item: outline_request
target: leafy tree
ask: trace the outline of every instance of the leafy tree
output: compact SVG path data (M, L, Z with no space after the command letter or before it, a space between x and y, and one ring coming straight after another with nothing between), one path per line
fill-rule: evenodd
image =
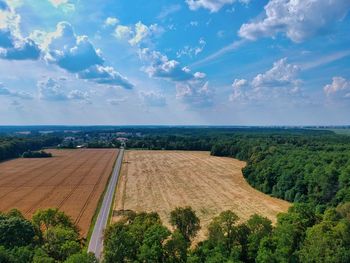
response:
M166 238L168 238L170 234L170 231L165 227L159 224L155 224L146 231L142 244L139 250L138 259L142 262L153 262L155 263L160 262L158 263L164 262L165 258L165 252L163 248L163 244Z
M34 253L33 259L33 263L55 263L55 259L54 259L47 254L42 248L37 248Z
M63 228L58 226L54 226L56 227L51 227L45 231L43 236L44 238L44 243L43 248L46 253L51 257L57 260L64 260L70 256L74 254L79 253L80 251L79 237L77 233L72 229Z
M35 233L34 228L30 221L23 218L23 216L16 211L12 211L7 215L0 215L0 244L6 248L11 248L28 245L32 243Z
M345 218L341 218L334 209L331 209L326 211L322 222L313 226L306 231L306 237L299 253L301 262L314 263L318 262L333 263L341 263L350 262L350 221Z
M177 208L170 213L170 222L173 227L179 231L188 242L196 235L200 228L200 221L193 210L189 207L184 207L186 208Z
M72 255L63 262L65 263L99 263L94 255L95 254L89 253L82 253L84 252Z
M239 219L237 215L228 209L227 211L221 212L219 216L213 219L212 223L210 224L208 229L209 231L209 241L217 243L221 243L225 246L225 250L230 254L235 242L237 241L237 233L238 229L236 225L238 219Z
M188 243L181 233L177 230L172 233L171 237L166 243L164 247L164 248L166 255L166 262L171 263L183 263L187 262L187 255Z
M37 228L42 230L45 231L49 229L51 227L61 226L61 227L73 229L77 234L78 232L78 228L74 224L70 218L70 217L66 215L62 212L57 209L56 209L48 208L50 209L42 210L40 209L35 212L32 218L32 222Z

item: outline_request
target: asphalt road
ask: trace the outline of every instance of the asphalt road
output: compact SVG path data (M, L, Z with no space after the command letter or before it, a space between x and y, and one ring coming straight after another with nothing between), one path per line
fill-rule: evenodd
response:
M121 148L118 155L115 166L114 167L112 176L109 182L107 190L105 193L101 207L92 233L88 248L88 252L94 253L97 258L101 259L102 252L103 248L103 233L107 225L110 209L113 202L114 194L117 184L123 158L124 150L125 149Z

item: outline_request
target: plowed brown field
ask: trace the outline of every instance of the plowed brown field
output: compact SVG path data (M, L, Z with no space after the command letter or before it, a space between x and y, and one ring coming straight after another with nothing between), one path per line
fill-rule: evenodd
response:
M58 208L68 214L79 227L81 230L81 235L86 236L100 197L105 187L112 170L118 151L114 149L82 149L78 150L50 150L54 157L50 158L26 159L17 159L0 163L0 211L6 211L13 208L17 208L29 218L38 208Z
M245 180L240 170L245 166L244 162L235 159L223 157L213 157L207 152L161 151L126 151L122 171L117 190L113 220L118 220L119 211L127 210L144 211L155 211L159 213L164 223L168 226L169 214L176 207L190 206L194 209L201 220L202 228L198 236L197 240L203 239L208 225L213 217L225 210L232 210L243 220L248 219L252 214L256 213L264 216L276 223L276 214L288 210L289 203L266 195L252 188Z

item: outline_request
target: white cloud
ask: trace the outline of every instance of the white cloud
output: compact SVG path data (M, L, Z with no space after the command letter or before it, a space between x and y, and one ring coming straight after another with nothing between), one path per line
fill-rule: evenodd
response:
M206 45L206 41L202 38L201 37L198 43L198 46L194 47L186 46L182 49L180 50L176 53L178 58L182 57L183 56L187 56L191 58L198 55L199 54L203 51Z
M132 33L132 31L130 27L122 25L118 25L115 30L115 37L119 39L129 39L131 37Z
M328 97L333 98L346 99L350 99L350 80L346 80L345 78L341 77L337 76L339 77L333 77L332 82L331 84L327 84L324 88L324 91L327 96Z
M36 31L31 34L32 38L36 40L40 45L45 54L44 58L49 62L55 64L71 73L76 73L79 78L91 81L97 83L123 87L130 90L133 86L128 80L128 79L111 67L104 66L104 58L103 58L100 50L95 48L93 44L89 40L87 36L80 36L75 34L74 30L70 24L66 22L61 22L57 24L56 31L48 33L40 31Z
M72 90L67 96L68 99L73 100L82 100L89 101L90 99L90 97L88 93L87 92L83 92L79 90Z
M175 13L181 10L181 5L177 4L175 5L173 5L164 7L157 17L159 19L163 19L170 15L171 14Z
M74 31L74 30L70 24L66 22L61 22L57 24L56 32L48 33L41 46L46 49L47 53L45 57L47 61L54 63L70 72L78 72L86 69L94 65L99 65L103 64L104 60L101 55L100 50L97 50L89 40L87 36L77 36Z
M168 79L174 81L184 81L192 79L193 75L189 71L189 69L185 67L181 67L180 63L175 60L169 60L167 56L164 55L157 51L151 51L149 48L139 49L139 55L142 60L147 62L149 65L144 68L144 71L151 77L161 78Z
M28 93L20 91L15 91L11 90L6 87L1 83L0 84L0 96L6 96L15 98L26 99L31 99L34 97Z
M149 91L147 92L141 91L139 94L140 97L144 104L151 107L162 107L166 106L166 99L164 95L158 92L153 91Z
M300 70L298 66L286 63L288 59L284 58L273 63L273 67L267 71L256 75L252 80L242 79L235 79L232 85L233 90L230 96L230 101L238 101L245 102L250 101L275 99L284 96L300 96L301 94L300 86L303 82L297 77Z
M55 80L51 78L42 81L38 81L37 84L38 89L39 93L39 97L41 100L58 101L67 100L68 98L67 97L62 90L62 86Z
M238 1L234 0L186 0L186 2L191 10L196 10L200 8L204 8L210 10L210 12L218 12L223 6L232 4ZM247 4L251 1L249 0L239 0L238 2L242 3L243 4Z
M119 23L119 19L115 17L107 17L104 23L105 26L115 26Z
M255 40L262 37L273 37L278 33L283 33L294 42L301 42L308 38L319 34L323 34L331 29L331 27L335 22L344 19L350 8L350 0L324 0L320 1L310 0L270 0L264 8L265 10L265 18L242 25L239 31L239 35L243 38L251 40Z
M134 37L129 40L129 43L133 46L138 44L150 34L150 29L145 25L140 22L138 22L135 26L135 32Z
M55 8L59 8L66 13L75 11L75 5L68 0L48 0Z
M142 43L149 41L149 39L155 36L157 36L164 32L164 29L156 24L152 24L149 26L144 25L143 23L139 21L139 22L134 25L135 26L118 25L115 30L115 34L114 34L116 38L124 40L127 40L128 42L131 46L137 46L141 44Z
M287 58L284 58L274 63L272 68L264 73L257 75L252 81L252 85L254 88L275 87L294 87L299 85L300 81L297 77L298 72L299 74L300 69L297 65L287 64Z
M176 98L193 108L196 108L209 107L213 105L213 92L211 88L210 90L209 84L210 83L206 81L206 82L196 80L194 81L190 81L182 83L177 83L176 86Z
M188 67L183 67L178 61L174 60L169 60L167 56L164 55L157 51L151 51L149 48L139 49L139 56L143 61L147 62L148 66L144 67L144 70L150 77L161 78L176 82L180 82L198 79L204 78L205 74L201 72L195 72L193 75Z
M246 99L246 89L249 88L249 84L247 80L245 79L235 79L232 85L233 90L231 95L230 96L230 101L232 101Z
M128 89L132 89L134 86L127 78L123 76L113 68L111 67L105 67L98 65L96 65L78 73L78 77L82 79L89 80L95 82L99 84L104 84L123 87L123 88Z
M67 95L64 91L62 86L58 80L52 78L48 78L44 80L42 80L37 82L37 86L39 94L39 99L43 100L54 101L65 101L69 100L76 101L82 101L88 103L90 103L90 97L88 93L89 92L83 92L79 90L71 90Z
M20 23L21 19L20 15L16 14L15 10L9 6L4 2L0 2L0 58L4 59L13 60L23 60L30 59L35 60L39 58L41 53L40 48L29 38L24 38L21 34L19 28Z

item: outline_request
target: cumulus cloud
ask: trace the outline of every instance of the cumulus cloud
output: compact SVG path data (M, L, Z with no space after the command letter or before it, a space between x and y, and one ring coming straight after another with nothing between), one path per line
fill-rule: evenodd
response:
M70 24L66 22L61 22L57 24L56 32L48 33L46 38L43 43L43 47L47 50L47 54L45 58L50 62L58 65L62 68L74 73L84 70L94 65L99 65L103 64L104 60L101 55L101 51L95 48L89 40L87 36L77 36L74 31L74 30Z
M263 100L275 98L286 95L290 95L297 96L301 95L300 86L302 82L298 77L298 73L300 72L300 68L296 65L288 64L287 59L283 58L273 63L272 68L267 71L263 73L258 74L250 80L244 79L235 79L232 85L233 90L230 96L230 101L241 101L245 102L251 100Z
M104 23L104 26L114 26L118 24L119 23L119 19L115 17L107 17Z
M232 85L233 91L232 89L232 93L229 98L231 102L232 101L246 99L246 93L247 93L246 89L249 88L249 84L248 80L244 79L235 79Z
M287 64L287 58L282 59L273 63L273 67L269 70L264 73L258 75L253 79L252 84L253 88L276 87L294 87L299 85L300 81L297 77L298 72L299 74L300 69L297 65Z
M58 80L52 78L48 78L44 80L42 80L37 82L37 84L39 95L39 99L43 100L54 101L68 101L66 100L82 101L90 103L90 97L88 93L87 92L83 92L79 90L71 90L67 95L64 91L62 86Z
M149 48L139 49L139 54L140 58L149 64L149 65L144 68L144 70L150 77L161 78L176 82L180 82L192 80L199 78L203 78L204 74L200 72L192 73L188 67L183 67L178 61L174 60L169 60L167 56L162 54L157 51L151 51Z
M325 86L324 87L324 91L327 96L327 97L331 98L348 99L350 100L350 80L348 80L342 77L337 76L332 78L332 83Z
M186 46L182 49L180 50L176 53L178 58L179 58L183 56L187 56L191 58L192 58L196 56L203 51L206 45L206 41L202 38L200 38L198 42L198 46L194 47Z
M6 96L15 98L24 99L31 99L33 98L31 94L25 92L19 91L15 91L11 90L6 87L1 83L0 84L0 96Z
M133 33L131 28L127 26L123 25L118 25L115 30L115 34L114 34L116 38L121 39L128 39L132 36L132 32Z
M12 47L4 48L0 48L0 58L11 60L35 60L39 58L41 53L40 49L33 40L29 39L23 39L23 41L17 42Z
M153 91L145 92L141 91L139 94L140 97L144 104L151 107L161 107L166 106L166 99L164 95L158 92Z
M288 0L270 0L264 8L265 10L265 17L249 23L243 24L239 31L239 35L243 38L251 40L255 40L262 37L273 37L278 33L282 33L295 42L301 42L310 37L327 32L335 22L342 20L346 15L350 8L350 0L325 0L321 1L309 0L298 1Z
M82 36L76 35L72 26L66 22L61 22L57 24L56 31L48 33L40 31L36 31L31 34L31 37L40 44L41 49L45 52L44 59L50 63L55 64L71 73L76 73L78 78L88 80L100 84L119 86L129 89L133 88L133 84L125 77L118 72L113 67L104 66L104 58L103 58L100 50L95 48L93 44L89 40L87 36Z
M130 45L133 46L137 46L144 42L150 41L149 40L149 39L160 34L164 31L162 27L161 27L156 24L151 24L150 26L146 26L146 25L139 21L139 22L132 26L120 25L117 26L115 30L115 37L119 39L127 40Z
M21 18L20 15L16 14L15 10L7 5L6 2L1 1L0 4L0 58L4 59L13 60L21 60L30 59L35 60L39 58L41 53L40 49L37 45L32 39L23 37L20 33L19 26Z
M67 97L62 90L62 86L55 80L51 78L42 81L38 81L37 84L38 89L39 93L39 97L41 100L58 101L67 100Z
M239 2L245 4L247 4L251 1L249 0L238 0L240 1L232 0L186 0L186 2L191 10L196 10L200 8L204 8L209 10L211 12L218 12L223 6L232 4L236 2Z
M89 96L88 92L83 92L79 90L72 90L72 91L68 93L67 98L71 100L83 100L88 101L90 100L90 96Z
M128 89L132 89L134 86L127 78L123 76L113 68L111 67L105 67L98 65L96 65L78 73L78 77L82 79L89 80L95 82L99 84L104 84L123 87L123 88Z
M210 83L206 81L206 82L196 80L194 81L190 81L183 83L177 83L176 86L176 97L183 102L193 108L198 108L209 107L213 105L213 92L211 88L210 90L209 84Z

